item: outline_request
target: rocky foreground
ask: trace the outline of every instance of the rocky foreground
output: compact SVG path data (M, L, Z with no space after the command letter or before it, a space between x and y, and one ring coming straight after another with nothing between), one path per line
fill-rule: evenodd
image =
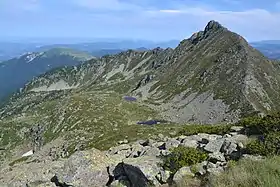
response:
M241 158L250 158L254 159L258 158L247 154L244 148L248 140L248 136L242 134L243 127L232 127L230 134L221 135L200 133L196 135L173 137L175 138L166 137L160 134L153 139L143 140L130 143L126 140L119 142L117 146L111 148L107 151L100 151L96 149L76 152L68 158L55 160L51 156L42 158L35 154L27 157L23 157L0 171L0 186L13 186L17 187L24 186L68 186L81 187L90 186L94 187L111 186L146 186L150 185L157 186L168 186L168 184L178 184L187 177L203 176L207 174L212 174L217 175L227 169L230 160L237 160ZM207 160L192 166L183 167L174 174L162 168L162 157L169 154L173 148L179 146L190 147L202 150L209 155ZM132 171L134 176L131 176Z

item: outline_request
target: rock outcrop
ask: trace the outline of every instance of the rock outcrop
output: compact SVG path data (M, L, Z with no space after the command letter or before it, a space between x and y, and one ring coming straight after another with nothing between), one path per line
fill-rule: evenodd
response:
M79 187L90 186L94 187L111 186L143 187L148 185L159 186L172 182L177 184L186 177L193 177L199 175L204 175L208 173L217 175L227 169L227 162L233 159L237 160L241 158L260 159L243 153L243 148L240 144L245 144L248 138L245 135L239 134L241 127L236 127L231 129L235 134L218 135L201 133L196 135L171 138L160 135L154 140L150 139L125 144L123 140L122 144L111 148L107 151L100 151L96 149L76 152L67 159L60 159L56 161L48 160L46 161L33 159L32 156L22 163L18 162L13 166L8 167L0 171L0 184L3 185L17 186L17 187L36 184L45 185L68 186ZM169 154L172 149L179 146L183 146L197 148L209 153L207 161L190 166L186 166L181 168L173 175L162 167L162 156Z

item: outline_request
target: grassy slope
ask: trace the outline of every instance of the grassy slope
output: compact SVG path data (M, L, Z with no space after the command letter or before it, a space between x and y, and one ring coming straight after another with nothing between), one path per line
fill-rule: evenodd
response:
M280 186L280 157L268 158L262 161L242 160L235 166L230 169L226 172L220 176L212 178L212 186L217 187L276 187Z

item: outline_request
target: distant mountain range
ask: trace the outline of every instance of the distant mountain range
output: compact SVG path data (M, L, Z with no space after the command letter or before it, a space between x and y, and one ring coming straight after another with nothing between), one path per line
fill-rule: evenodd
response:
M84 51L98 57L109 54L115 54L122 51L130 49L137 49L142 48L151 49L159 47L166 48L170 47L172 48L176 47L179 43L179 41L175 40L164 42L154 42L142 40L136 41L132 41L126 40L128 41L123 41L101 42L103 41L88 43L66 44L59 44L47 45L43 43L18 43L0 42L0 61L8 60L12 58L20 56L28 52L41 52L55 48L69 48L80 51Z
M32 78L40 75L54 68L65 66L70 66L77 65L94 57L86 53L75 50L64 48L55 48L44 52L39 52L27 53L22 56L6 61L0 62L0 99L5 96L15 91L19 88L23 87L26 82L31 80Z
M265 41L255 42L251 43L251 45L263 53L263 54L269 58L274 59L280 59L280 41L278 40L268 40L270 41Z

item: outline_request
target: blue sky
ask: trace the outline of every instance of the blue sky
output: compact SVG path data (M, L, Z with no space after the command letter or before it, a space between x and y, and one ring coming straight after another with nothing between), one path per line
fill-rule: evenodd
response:
M193 33L204 28L208 21L213 19L218 21L231 30L240 34L250 41L280 39L280 0L177 0L0 0L0 38L32 37L51 38L49 37L84 38L124 38L133 39L162 40L181 39L189 37Z

